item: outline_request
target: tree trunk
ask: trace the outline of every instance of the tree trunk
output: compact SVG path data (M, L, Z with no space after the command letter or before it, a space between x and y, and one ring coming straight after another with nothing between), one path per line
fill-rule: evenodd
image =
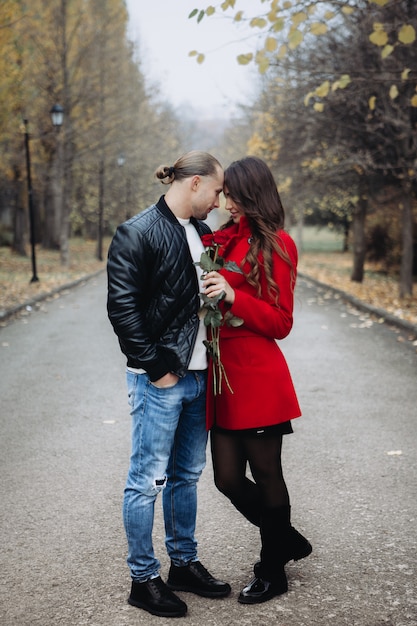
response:
M295 237L295 241L296 245L299 255L301 255L303 251L303 240L304 218L304 211L300 208L297 213L296 232Z
M27 256L26 246L27 242L26 234L28 229L27 217L24 198L25 188L23 181L18 178L17 172L15 175L14 187L13 218L13 238L12 249L21 256Z
M402 203L402 251L400 276L399 293L400 297L411 296L413 287L413 220L411 190L405 191Z
M53 154L46 180L44 198L44 218L42 244L44 248L56 250L60 249L60 232L62 216L62 152L58 147L58 151Z
M62 49L61 64L63 76L63 90L65 118L64 122L62 148L62 164L63 168L62 187L62 215L60 227L60 257L62 266L69 266L69 246L70 224L70 198L71 188L69 182L69 169L70 165L69 152L71 116L69 90L69 82L67 52L67 0L61 0L62 38Z
M103 236L104 214L104 191L105 169L105 152L104 137L105 133L106 101L105 81L106 79L106 58L107 54L106 43L105 30L102 26L98 42L99 50L99 82L100 86L99 107L99 160L98 183L98 215L97 238L97 260L103 261ZM105 1L100 7L101 11L99 17L103 24L105 23L105 15L107 8Z
M103 258L103 233L104 211L104 169L105 169L103 156L100 155L99 172L99 187L98 196L99 194L98 203L98 218L97 241L97 259L102 262ZM104 153L101 151L101 155Z
M343 246L342 250L344 253L348 252L349 248L349 241L350 227L350 223L347 217L345 217L343 227Z
M362 176L359 183L360 196L358 202L354 208L353 213L353 221L352 225L353 237L353 267L351 276L351 280L355 282L362 282L364 277L364 269L366 250L365 227L367 208L367 196L365 193L365 183Z

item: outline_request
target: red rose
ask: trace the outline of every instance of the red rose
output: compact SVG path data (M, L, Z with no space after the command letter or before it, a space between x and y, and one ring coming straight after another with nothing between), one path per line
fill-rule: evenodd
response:
M213 246L214 241L214 237L212 233L208 234L206 234L202 235L201 239L204 246L205 247L209 247Z
M229 236L225 231L219 230L214 233L213 238L214 243L221 246L225 245L228 241L230 237Z

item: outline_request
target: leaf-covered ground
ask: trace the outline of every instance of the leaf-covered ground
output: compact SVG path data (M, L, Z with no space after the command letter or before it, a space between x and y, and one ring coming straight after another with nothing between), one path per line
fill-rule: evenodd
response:
M332 252L306 252L301 255L299 265L300 272L347 293L364 302L377 308L382 309L399 318L410 322L417 326L417 285L414 283L413 296L400 299L398 277L390 277L380 272L377 267L370 264L365 265L365 277L362 283L351 282L350 278L352 267L352 257L350 253Z
M59 252L42 250L39 246L36 251L38 283L30 283L32 275L31 257L21 257L11 252L9 248L0 248L0 311L10 309L28 301L41 294L47 293L63 285L105 268L105 261L100 262L95 258L96 242L77 239L70 242L70 268L63 268L60 264ZM360 284L351 281L352 255L338 252L306 252L301 255L299 266L300 271L324 283L350 294L363 301L417 325L417 286L414 287L414 296L400 300L398 296L398 278L388 277L367 264L364 282ZM105 257L108 243L108 240L103 247Z
M61 266L60 261L60 255L58 251L45 250L38 246L36 250L36 265L39 282L30 283L32 276L32 263L29 249L27 258L14 253L7 247L0 247L0 311L11 309L38 296L52 291L64 285L105 268L105 261L99 261L95 258L97 245L95 241L85 241L81 239L73 239L70 243L70 264L68 268ZM108 240L103 247L105 258L107 250Z

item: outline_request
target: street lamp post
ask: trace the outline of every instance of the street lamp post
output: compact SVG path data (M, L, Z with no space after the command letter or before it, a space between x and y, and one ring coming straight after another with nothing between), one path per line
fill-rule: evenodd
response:
M32 263L32 277L30 282L40 282L37 273L36 262L35 219L33 199L33 191L31 174L30 141L28 126L28 120L24 118L24 138L26 158L27 179L28 197L29 216L30 226L31 257ZM63 118L64 110L60 105L56 104L52 108L50 112L53 125L59 129L63 122Z
M62 106L58 104L54 104L50 111L51 120L53 126L56 131L56 142L52 166L55 180L53 181L54 203L53 225L54 225L53 237L55 242L59 241L59 246L61 258L61 263L66 251L64 243L63 231L65 228L65 220L67 208L66 203L66 188L65 179L66 173L64 153L64 149L65 137L58 137L64 118L64 110Z
M57 128L58 131L62 125L64 116L64 110L62 106L58 104L56 104L51 108L50 113L51 117L53 126Z
M31 254L32 264L32 274L31 283L40 281L37 275L36 262L35 237L35 231L33 197L33 192L31 174L31 166L29 142L28 120L24 118L24 122L25 134L24 132L25 142L27 176L28 200L29 211L30 229Z

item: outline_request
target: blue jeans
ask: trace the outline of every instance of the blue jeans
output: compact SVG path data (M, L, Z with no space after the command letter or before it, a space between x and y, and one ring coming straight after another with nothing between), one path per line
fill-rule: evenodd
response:
M191 371L173 387L160 389L151 383L147 374L137 374L127 371L128 394L132 418L132 453L127 481L124 493L123 516L128 544L128 563L133 581L143 582L158 575L160 564L154 553L152 538L155 499L162 492L167 552L175 565L180 566L197 559L197 543L194 536L197 510L197 482L205 465L207 437L205 415L206 372Z

